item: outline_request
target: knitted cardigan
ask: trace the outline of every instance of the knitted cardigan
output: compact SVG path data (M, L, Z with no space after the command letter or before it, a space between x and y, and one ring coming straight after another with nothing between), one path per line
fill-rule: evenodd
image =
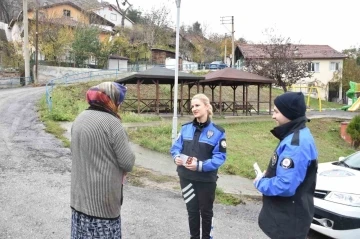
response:
M124 172L130 172L134 164L135 156L130 147L128 137L119 119L108 113L94 110L85 110L77 117L73 123L71 131L71 146L72 160L71 183L71 208L88 215L101 218L116 218L120 215L122 192L122 181Z

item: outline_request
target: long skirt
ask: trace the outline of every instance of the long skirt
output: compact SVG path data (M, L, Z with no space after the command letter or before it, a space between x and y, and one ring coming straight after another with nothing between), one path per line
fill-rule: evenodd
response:
M120 217L113 219L104 219L96 218L83 214L72 209L71 235L71 239L121 239L121 222Z

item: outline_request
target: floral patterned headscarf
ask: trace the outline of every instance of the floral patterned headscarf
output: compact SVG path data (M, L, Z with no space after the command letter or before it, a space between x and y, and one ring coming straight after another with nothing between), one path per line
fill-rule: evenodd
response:
M98 110L105 111L112 114L120 119L120 117L117 112L118 110L118 106L124 101L127 89L126 87L118 83L114 82L104 82L92 87L86 92L86 99L90 106L89 109L93 109Z

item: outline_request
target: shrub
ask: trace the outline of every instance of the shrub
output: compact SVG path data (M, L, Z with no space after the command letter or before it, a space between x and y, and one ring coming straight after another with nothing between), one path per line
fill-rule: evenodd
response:
M358 115L354 117L353 118L348 125L346 131L351 137L353 142L353 145L355 149L359 147L360 143L360 115Z

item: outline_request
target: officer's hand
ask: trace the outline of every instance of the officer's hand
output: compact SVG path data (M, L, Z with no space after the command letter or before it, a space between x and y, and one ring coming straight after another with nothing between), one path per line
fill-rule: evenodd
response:
M181 158L180 157L176 157L175 160L175 164L179 166L183 165L183 162Z
M264 170L262 174L255 176L257 177L253 180L253 184L255 184L255 183L266 175L266 170Z
M196 157L192 157L192 160L190 164L185 164L184 166L188 169L194 171L198 170L197 169L197 159Z

